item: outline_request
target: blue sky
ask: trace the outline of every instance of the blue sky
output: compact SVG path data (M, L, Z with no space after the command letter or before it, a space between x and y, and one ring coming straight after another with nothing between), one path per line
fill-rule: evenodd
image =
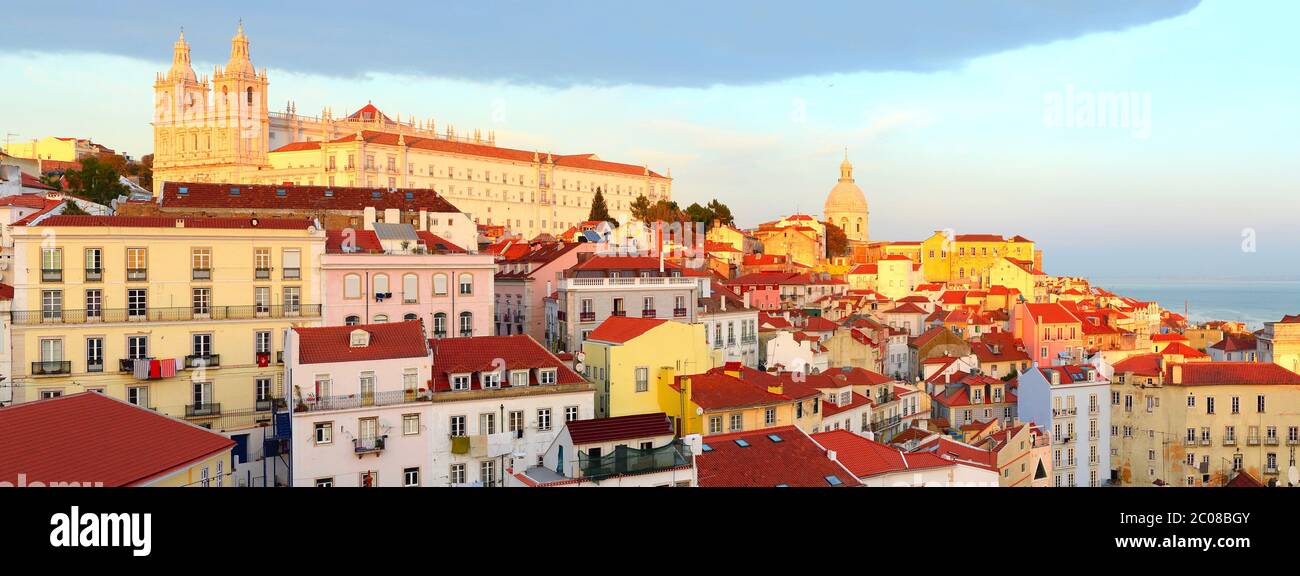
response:
M154 74L169 67L172 42L183 25L199 74L226 60L236 22L243 17L255 65L269 67L273 110L292 98L303 113L351 111L371 99L385 111L496 131L500 145L567 153L594 152L605 158L673 170L675 198L684 204L716 197L732 206L743 226L795 211L819 212L846 145L869 201L873 238L918 241L938 229L1022 234L1040 242L1048 273L1116 277L1296 277L1298 152L1300 80L1294 58L1300 46L1289 28L1300 16L1300 4L1284 1L1120 2L979 2L852 3L790 2L703 3L513 2L437 5L395 3L383 13L356 14L356 4L268 5L257 10L142 2L89 6L19 0L0 26L0 66L21 89L0 91L0 139L79 134L138 156L151 148L150 106ZM1130 103L1128 123L1104 115L1101 101ZM1050 120L1068 96L1071 126ZM1243 251L1243 233L1253 240L1254 252Z

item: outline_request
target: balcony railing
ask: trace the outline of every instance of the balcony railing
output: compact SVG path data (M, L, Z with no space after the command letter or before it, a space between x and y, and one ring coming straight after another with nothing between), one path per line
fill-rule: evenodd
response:
M43 282L62 282L62 269L41 269L41 277Z
M185 358L185 366L192 369L199 368L220 367L220 354L197 354L195 355L187 355Z
M1259 437L1248 437L1247 445L1251 446L1255 446L1259 445L1261 441Z
M1235 437L1225 437L1223 440L1223 446L1236 446L1237 442Z
M63 361L36 361L31 363L31 374L35 376L60 375L71 374L71 361L61 360Z
M141 268L127 268L127 281L147 281L148 277L147 269Z
M1053 417L1073 416L1077 414L1077 408L1070 407L1072 408L1057 408L1053 409Z
M354 448L354 452L358 454L362 454L379 452L385 450L385 438L384 436L369 438L357 438L353 440Z
M623 446L617 446L612 453L594 457L589 456L586 452L579 452L579 471L582 477L590 479L600 479L615 475L645 473L673 468L686 465L690 461L689 451L681 441L674 441L661 447L644 450Z
M186 417L202 417L217 416L221 414L221 403L193 403L186 405L185 411Z
M322 306L314 304L290 306L278 305L212 306L197 310L193 307L145 308L74 310L63 310L58 315L38 310L13 312L13 323L19 325L104 323L123 322L167 322L201 320L206 321L269 318L320 317Z
M614 316L621 317L626 316L626 310L616 310L612 311L612 316Z
M301 272L300 268L285 268L282 272L282 279L301 279Z
M85 281L102 281L103 275L102 268L86 268L85 271Z
M1300 445L1300 439L1294 438L1288 438L1287 443L1288 446Z
M580 312L580 322L594 322L596 318L595 312Z
M271 268L265 268L259 267L254 269L255 275L255 279L270 279L271 275Z
M687 308L674 308L673 315L676 318L687 317Z
M397 405L432 400L432 394L426 390L420 391L394 390L396 391L385 391L363 394L332 396L317 398L310 396L298 399L294 408L294 412L316 412L348 409L373 406L382 406Z
M1264 440L1264 445L1275 446L1279 444L1278 438L1274 437L1266 437Z
M641 315L642 318L656 318L656 309L643 309Z
M192 268L192 280L210 280L212 277L212 273L210 268Z

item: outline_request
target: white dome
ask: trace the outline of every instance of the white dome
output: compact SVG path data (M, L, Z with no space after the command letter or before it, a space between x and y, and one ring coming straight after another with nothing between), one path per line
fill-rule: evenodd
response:
M856 184L852 176L853 165L846 159L841 165L841 177L829 194L825 202L824 211L828 218L832 214L848 213L866 215L868 206L864 193Z

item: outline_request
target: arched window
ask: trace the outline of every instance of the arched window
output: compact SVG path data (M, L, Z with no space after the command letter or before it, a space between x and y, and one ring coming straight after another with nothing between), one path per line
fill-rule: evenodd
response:
M407 313L404 317L404 321L414 321L418 319L418 315L414 313Z
M389 317L385 314L378 314L373 317L373 323L388 323Z
M414 274L407 274L403 276L403 301L406 303L414 303L418 302L418 277Z
M446 336L447 326L447 314L440 312L434 315L433 328L435 338L441 338Z
M360 324L360 317L355 315L350 315L345 318L345 325L351 326Z
M447 295L448 287L448 279L447 274L439 273L434 275L433 286L433 294L436 296L443 296Z
M464 273L459 276L459 293L462 295L471 295L473 292L473 275L466 273Z
M459 332L462 337L473 337L473 314L467 311L465 312L461 312L459 316Z
M248 105L252 106L253 102L253 87L248 87L246 91L247 95L246 100Z
M356 299L361 298L361 277L357 274L349 274L345 276L344 283L344 297L348 299Z
M377 274L373 280L373 292L375 295L388 293L390 288L388 275L384 274Z
M862 232L863 221L860 217L857 221L856 226L856 231L860 233Z

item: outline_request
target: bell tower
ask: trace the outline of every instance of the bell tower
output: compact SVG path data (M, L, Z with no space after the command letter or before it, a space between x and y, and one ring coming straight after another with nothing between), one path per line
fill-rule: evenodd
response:
M199 78L192 69L190 51L183 29L173 47L173 61L169 71L156 75L153 118L154 136L154 169L165 171L169 168L195 163L202 160L202 144L207 138L206 119L209 102L209 87L207 78ZM155 190L161 190L161 179L156 179Z
M225 165L254 168L266 164L269 141L268 81L265 69L257 70L252 64L249 51L249 42L241 22L232 41L229 60L224 67L216 66L213 76L213 93L214 155ZM236 169L223 181L236 181L232 174L241 171Z

